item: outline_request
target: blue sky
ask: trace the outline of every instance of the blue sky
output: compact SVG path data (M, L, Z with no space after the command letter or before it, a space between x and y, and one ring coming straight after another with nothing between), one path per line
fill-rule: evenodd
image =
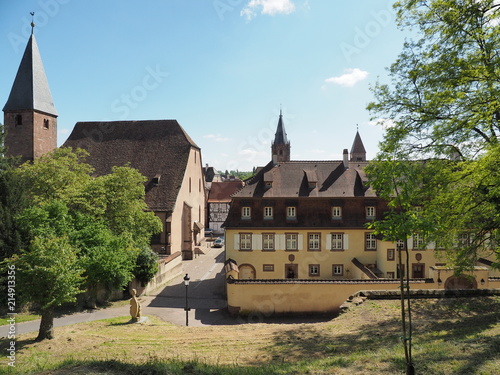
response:
M350 150L358 125L369 159L374 157L383 134L382 127L373 125L365 106L373 99L369 87L377 81L387 82L386 68L394 61L401 50L405 34L396 28L391 0L338 1L334 0L91 0L0 0L0 105L6 102L30 32L31 12L35 12L35 34L58 113L58 143L63 144L77 121L176 119L201 148L203 161L221 170L236 169L243 171L270 161L270 144L275 132L281 105L293 160L339 160L345 147Z

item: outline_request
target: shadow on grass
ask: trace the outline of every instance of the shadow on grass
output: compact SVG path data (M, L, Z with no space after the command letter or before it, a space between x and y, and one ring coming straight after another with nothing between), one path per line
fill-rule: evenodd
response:
M466 375L487 373L480 370L483 365L492 366L500 355L500 335L492 335L484 332L499 326L500 320L500 298L463 298L419 301L413 300L413 359L418 373ZM387 373L404 373L405 365L403 347L401 340L401 319L397 311L393 317L389 315L385 320L356 326L355 331L341 335L335 334L334 328L319 329L313 326L302 325L294 329L284 332L265 350L275 362L327 358L332 367L348 368L361 358L368 364L384 363Z
M287 370L285 365L278 368L275 366L253 367L223 366L215 365L211 365L195 361L184 362L180 361L162 361L152 360L144 364L134 364L126 363L114 360L98 361L82 361L69 360L62 362L58 369L37 373L40 375L48 374L53 375L131 375L188 375L192 374L203 375L275 375L282 374Z

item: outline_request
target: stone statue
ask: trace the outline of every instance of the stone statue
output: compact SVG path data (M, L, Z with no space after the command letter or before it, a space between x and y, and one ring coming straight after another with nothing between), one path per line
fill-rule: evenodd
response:
M141 318L141 307L140 303L137 298L136 295L137 294L136 289L132 289L131 294L132 292L132 297L130 300L130 313L132 318L132 322L138 322Z

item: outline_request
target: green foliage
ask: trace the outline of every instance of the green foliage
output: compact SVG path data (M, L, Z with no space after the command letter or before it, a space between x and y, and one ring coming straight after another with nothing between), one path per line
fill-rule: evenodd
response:
M144 177L136 170L126 167L115 167L109 175L93 177L93 167L83 162L87 152L80 150L74 150L62 148L37 159L32 163L25 163L17 169L15 175L26 186L30 187L29 193L33 204L18 215L17 221L28 237L28 242L46 237L63 239L78 251L77 266L83 271L88 289L94 297L98 287L104 287L109 290L126 286L131 281L140 249L148 245L152 234L161 232L161 223L154 213L148 211L144 199Z
M50 309L65 303L75 301L76 295L80 293L83 280L82 275L83 271L78 265L77 250L70 243L67 237L57 237L48 232L45 236L35 238L27 249L16 255L8 262L16 267L16 279L18 287L23 293L21 294L27 301L38 304L42 310Z
M148 247L143 247L137 257L134 271L134 275L140 283L144 286L153 278L158 271L158 255Z
M384 164L372 167L369 173L372 185L390 200L391 207L400 207L398 215L404 212L404 221L392 211L385 224L377 224L382 231L397 231L396 235L412 232L425 232L426 239L450 250L450 259L462 268L472 266L485 249L493 247L500 228L497 216L500 175L498 171L498 138L500 134L500 56L497 52L500 41L500 29L497 24L500 13L500 7L494 0L402 0L395 3L399 27L416 29L420 39L406 42L401 53L389 70L392 81L391 85L378 83L372 90L376 100L367 106L374 119L391 119L391 125L386 130L378 158ZM424 210L415 215L410 207L423 204ZM469 238L465 241L457 241L465 232Z
M425 1L403 0L395 3L399 26L418 28L420 40L407 42L397 60L389 69L393 85L378 84L372 89L377 100L368 106L375 118L393 119L395 126L388 128L382 146L382 151L389 152L402 147L413 157L438 156L472 158L487 144L496 143L500 127L500 88L498 84L500 76L500 56L497 51L500 40L500 30L495 24L499 15L499 9L493 0L429 0Z

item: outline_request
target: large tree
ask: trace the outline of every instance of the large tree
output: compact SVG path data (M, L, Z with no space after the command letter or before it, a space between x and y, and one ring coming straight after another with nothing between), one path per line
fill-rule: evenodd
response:
M498 138L500 134L500 26L500 7L495 0L430 0L424 1L404 0L394 3L399 27L416 29L419 39L407 41L397 60L389 69L391 84L377 84L373 89L376 100L368 105L373 117L379 119L387 127L378 157L379 161L420 161L419 170L421 185L412 185L406 195L420 198L425 208L420 214L434 224L426 238L440 243L440 247L451 249L452 260L462 267L472 267L484 248L492 246L491 236L495 237L500 225L500 220L495 213L500 211L500 195L497 190L500 167L494 156L500 154ZM377 176L384 164L371 172L372 181L378 180ZM456 242L459 236L467 240Z
M15 170L15 175L28 189L31 205L20 213L16 219L26 237L25 250L11 259L20 268L20 275L25 281L20 289L31 301L35 301L42 310L42 322L39 339L52 337L53 309L63 303L73 300L78 293L85 289L93 306L99 289L110 290L125 287L137 271L137 259L142 249L148 245L151 235L161 230L161 223L154 213L148 211L144 198L144 177L138 171L128 167L115 167L109 175L95 177L91 166L85 163L86 151L62 148L43 156L30 163L25 163ZM65 278L67 288L62 288L58 278ZM39 283L34 275L48 279Z

